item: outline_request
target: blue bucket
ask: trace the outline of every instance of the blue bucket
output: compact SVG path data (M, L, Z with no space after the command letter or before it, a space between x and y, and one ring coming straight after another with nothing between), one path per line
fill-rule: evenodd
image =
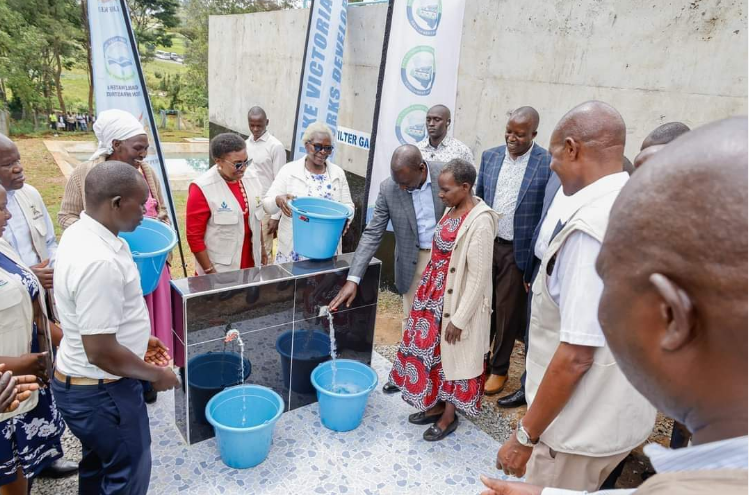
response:
M188 362L188 387L192 409L196 421L203 424L208 424L205 415L205 407L209 400L225 388L240 384L247 380L251 373L251 362L244 357L244 376L241 381L239 377L241 369L241 356L232 352L211 352L192 357Z
M344 228L348 219L354 216L354 209L346 205L333 201L321 198L303 197L289 201L289 206L292 211L292 219L294 246L294 252L311 259L329 259L335 255Z
M336 359L335 363L336 367L336 390L331 390L333 374L332 368L333 360L318 365L311 375L311 381L317 392L321 421L324 426L334 431L343 432L353 430L360 425L366 408L368 397L377 384L378 378L374 370L365 364L350 359Z
M141 286L144 296L153 292L157 286L169 254L177 243L177 236L174 230L162 222L148 218L144 218L141 224L133 232L120 232L119 236L128 243L134 260L140 274Z
M315 390L310 380L311 372L321 363L330 359L330 339L327 334L317 331L298 330L295 332L290 330L281 334L276 341L276 348L281 357L282 372L284 383L289 383L292 391L304 394L312 394ZM294 346L292 360L292 341ZM293 376L290 372L293 364Z
M212 398L205 407L205 416L214 428L221 458L224 463L231 468L242 469L256 466L266 459L270 450L274 428L285 407L282 397L269 388L257 385L242 385L225 390Z

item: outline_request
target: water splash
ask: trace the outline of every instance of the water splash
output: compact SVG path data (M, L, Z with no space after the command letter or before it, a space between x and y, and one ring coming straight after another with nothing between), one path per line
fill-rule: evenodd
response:
M337 368L336 364L337 350L333 320L333 315L329 310L328 306L320 306L318 317L327 317L329 325L330 354L332 362L331 366L332 372L332 379L330 389L333 390L336 388L336 382Z
M224 350L226 346L226 343L236 341L238 343L240 351L240 372L238 382L238 387L243 384L245 375L244 370L244 343L237 329L231 329L227 331L224 341ZM242 397L242 421L240 426L245 426L246 422L246 396L243 392Z

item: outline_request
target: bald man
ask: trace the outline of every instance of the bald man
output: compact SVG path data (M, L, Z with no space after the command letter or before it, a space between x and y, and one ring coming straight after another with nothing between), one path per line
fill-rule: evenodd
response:
M475 193L501 216L494 244L493 261L493 316L491 322L491 355L488 368L489 376L485 386L485 395L495 395L502 391L507 379L515 339L524 340L527 323L527 294L523 281L523 273L531 256L531 241L535 229L541 217L544 200L544 193L550 174L550 155L546 150L534 142L539 124L539 114L533 107L523 106L512 112L505 128L505 145L486 150L482 155L481 165Z
M595 266L613 202L628 180L628 175L622 169L626 130L622 117L614 108L602 102L590 100L569 111L555 127L550 140L551 168L559 177L567 202L552 205L540 229L539 242L543 242L540 270L533 287L526 385L528 409L515 432L497 453L497 467L514 476L525 475L528 482L537 485L580 490L597 490L622 459L649 436L655 420L655 409L632 387L616 364L598 322L598 303L603 286Z
M673 452L654 444L644 447L657 473L636 490L609 491L605 493L648 495L682 493L746 494L749 451L747 447L747 244L747 118L726 119L701 127L667 145L644 169L636 173L615 202L596 268L605 284L599 307L599 319L612 351L625 375L659 410L684 422L694 436L692 446ZM570 495L578 493L486 479L487 495ZM700 363L701 380L694 381L694 362ZM717 250L703 239L714 239L722 248Z
M649 160L661 149L667 144L674 140L678 137L690 131L690 128L681 122L671 122L662 125L653 130L643 141L640 152L636 157L633 165L635 170L642 166L645 162Z
M248 158L252 161L249 168L255 171L261 187L257 191L261 194L254 199L261 207L261 202L279 171L286 164L286 152L281 142L268 131L269 120L264 109L258 106L253 106L248 113L248 123L250 135L246 141ZM269 215L260 207L254 210L257 218L261 223L263 244L263 248L269 260L273 259L271 255L273 244L273 240L276 236L281 212L274 215Z
M465 144L454 138L447 135L451 124L451 111L444 105L435 105L428 110L426 118L427 137L416 145L421 152L424 159L429 161L446 163L455 158L463 159L471 164L475 164L471 150Z

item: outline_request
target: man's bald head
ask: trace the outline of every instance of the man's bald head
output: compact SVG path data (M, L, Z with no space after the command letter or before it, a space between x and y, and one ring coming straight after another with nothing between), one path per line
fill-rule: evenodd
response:
M537 131L540 121L540 117L537 111L533 107L527 106L522 106L513 111L510 116L509 120L520 124L524 123L528 123L530 131L535 133Z
M426 177L426 166L419 149L413 145L408 144L397 147L393 154L391 161L391 176L401 189L406 190L412 190L421 186Z
M604 283L604 291L599 306L599 319L617 361L633 385L662 411L687 425L698 443L704 442L698 431L728 414L743 423L741 436L746 434L747 394L747 158L747 118L733 118L707 125L678 138L661 150L630 179L614 205L597 265ZM698 366L701 379L693 380Z
M248 112L248 126L255 141L259 140L266 132L269 120L264 109L258 106L253 106Z
M551 167L559 177L566 195L571 195L604 176L622 171L622 167L626 137L626 127L623 119L616 109L602 101L588 101L574 108L562 117L552 133L549 150L552 156Z
M394 171L405 167L406 168L417 169L423 160L420 150L416 146L409 144L398 146L393 153L391 160L391 169Z
M685 124L681 122L669 122L658 127L652 131L644 140L641 146L641 151L655 145L664 145L669 143L678 137L690 131L690 128Z
M248 119L252 118L253 117L259 117L264 119L268 119L266 113L264 109L258 106L253 106L248 112Z
M4 135L0 133L0 183L8 192L22 188L25 182L25 178L23 172L23 168L20 162L20 155L17 147L14 142Z
M438 104L433 106L429 109L427 113L431 113L436 114L442 116L446 120L451 119L451 112L447 106L440 104Z
M142 189L144 179L141 173L133 167L123 162L115 161L106 161L93 168L86 176L84 188L86 205L96 208L102 204L110 201L114 198L127 196Z
M506 149L510 156L514 159L525 154L533 146L533 141L537 135L537 130L539 122L539 117L538 112L533 108L528 106L524 106L513 111L506 124L505 135Z

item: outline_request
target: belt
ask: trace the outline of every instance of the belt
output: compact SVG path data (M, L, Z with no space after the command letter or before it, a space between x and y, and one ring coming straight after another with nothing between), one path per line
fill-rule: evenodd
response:
M506 240L499 237L496 237L495 240L496 243L503 245L512 245L514 241L510 240Z
M425 252L430 252L431 250L431 248L419 248L420 251Z
M81 377L74 377L68 376L55 369L54 374L55 379L61 382L69 385L86 386L93 386L101 384L112 383L117 381L120 379L97 379Z

